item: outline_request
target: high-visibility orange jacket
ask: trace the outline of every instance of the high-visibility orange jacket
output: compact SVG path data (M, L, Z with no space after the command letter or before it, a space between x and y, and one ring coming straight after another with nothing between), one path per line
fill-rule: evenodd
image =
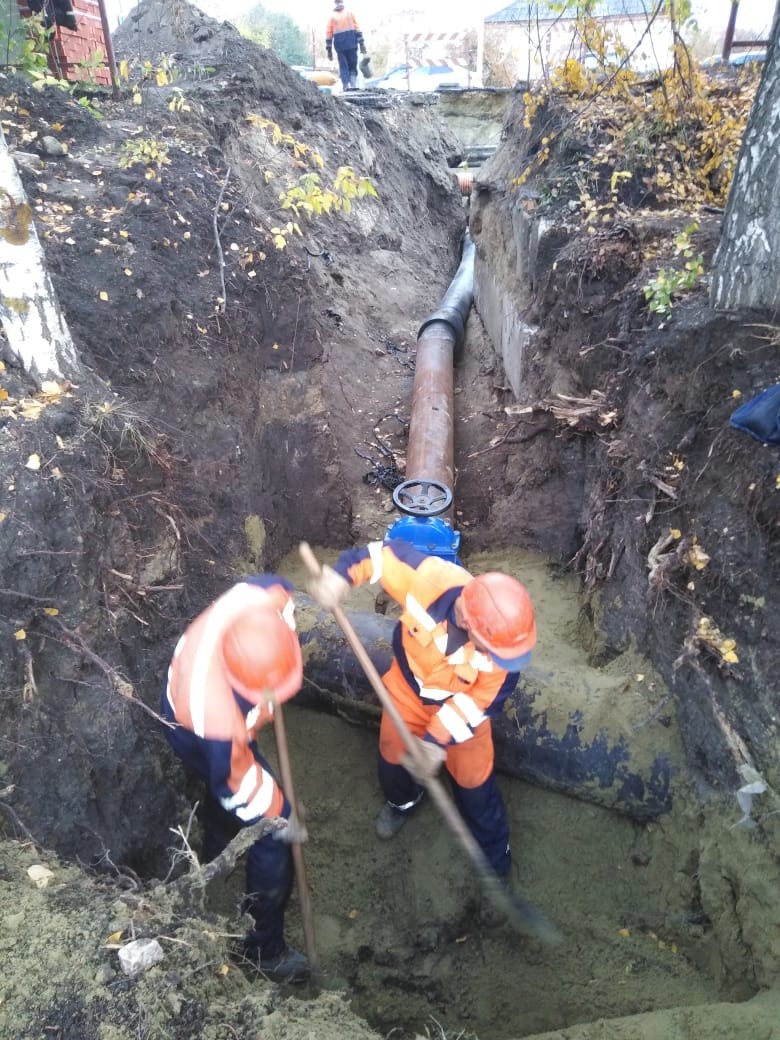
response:
M355 16L345 9L334 12L327 25L325 42L328 53L334 46L336 51L356 50L358 46L363 44L363 36Z
M279 611L291 628L295 628L290 584L275 575L265 575L240 582L219 598L192 622L177 644L169 669L163 707L165 715L198 738L197 757L214 797L245 825L262 817L281 815L284 797L274 778L257 760L250 745L261 728L273 719L272 708L264 701L257 707L231 689L221 658L221 638L230 622L252 605L270 606Z
M348 550L339 557L334 569L355 586L365 582L378 583L404 609L393 636L394 655L403 682L429 710L429 721L425 738L444 746L469 740L487 717L498 713L504 701L516 686L519 672L509 673L502 669L487 655L478 650L455 621L453 607L463 587L473 577L464 568L436 557L423 554L401 540L394 539L383 542L375 542L362 549ZM391 692L396 670L392 667L385 679Z

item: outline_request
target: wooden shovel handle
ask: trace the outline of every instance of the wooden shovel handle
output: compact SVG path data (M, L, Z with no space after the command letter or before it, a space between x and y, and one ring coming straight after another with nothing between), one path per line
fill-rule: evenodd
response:
M305 860L301 842L295 841L290 844L295 869L296 885L300 904L305 947L311 971L311 982L315 983L319 968L316 951L313 912L312 904L307 879ZM280 770L284 792L291 806L293 819L297 822L302 822L294 789L284 717L281 703L274 701L274 730Z

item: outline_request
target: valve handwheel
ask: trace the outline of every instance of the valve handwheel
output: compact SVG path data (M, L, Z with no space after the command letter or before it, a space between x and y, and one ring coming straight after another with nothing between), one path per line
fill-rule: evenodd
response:
M429 517L437 516L443 513L451 506L453 499L453 494L450 488L442 482L436 480L416 479L411 479L403 482L394 489L392 495L394 503L400 511L407 515Z

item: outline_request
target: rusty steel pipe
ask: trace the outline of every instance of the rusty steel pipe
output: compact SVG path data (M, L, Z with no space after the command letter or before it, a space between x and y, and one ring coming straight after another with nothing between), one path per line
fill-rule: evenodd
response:
M410 419L406 472L406 479L423 479L440 481L452 490L454 483L454 387L453 370L456 352L463 342L466 320L473 300L474 244L466 231L460 266L437 310L423 322L418 333L417 353Z
M436 321L425 328L418 340L410 419L406 468L406 479L426 479L439 481L452 489L454 481L454 416L453 373L455 340L451 326L443 321Z

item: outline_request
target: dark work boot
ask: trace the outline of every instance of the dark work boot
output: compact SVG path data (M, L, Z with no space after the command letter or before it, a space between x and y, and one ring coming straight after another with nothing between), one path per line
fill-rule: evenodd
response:
M281 952L271 956L262 956L260 949L253 940L251 934L233 947L232 954L236 960L255 967L268 980L279 983L299 983L304 981L310 976L310 966L306 957L290 946L285 946Z
M311 973L311 969L307 957L288 945L282 953L274 957L264 958L259 959L257 963L258 970L270 980L279 983L301 983L308 979Z
M410 814L409 812L402 812L398 810L390 803L386 802L377 816L375 826L377 836L383 840L390 840L397 834L404 825Z

